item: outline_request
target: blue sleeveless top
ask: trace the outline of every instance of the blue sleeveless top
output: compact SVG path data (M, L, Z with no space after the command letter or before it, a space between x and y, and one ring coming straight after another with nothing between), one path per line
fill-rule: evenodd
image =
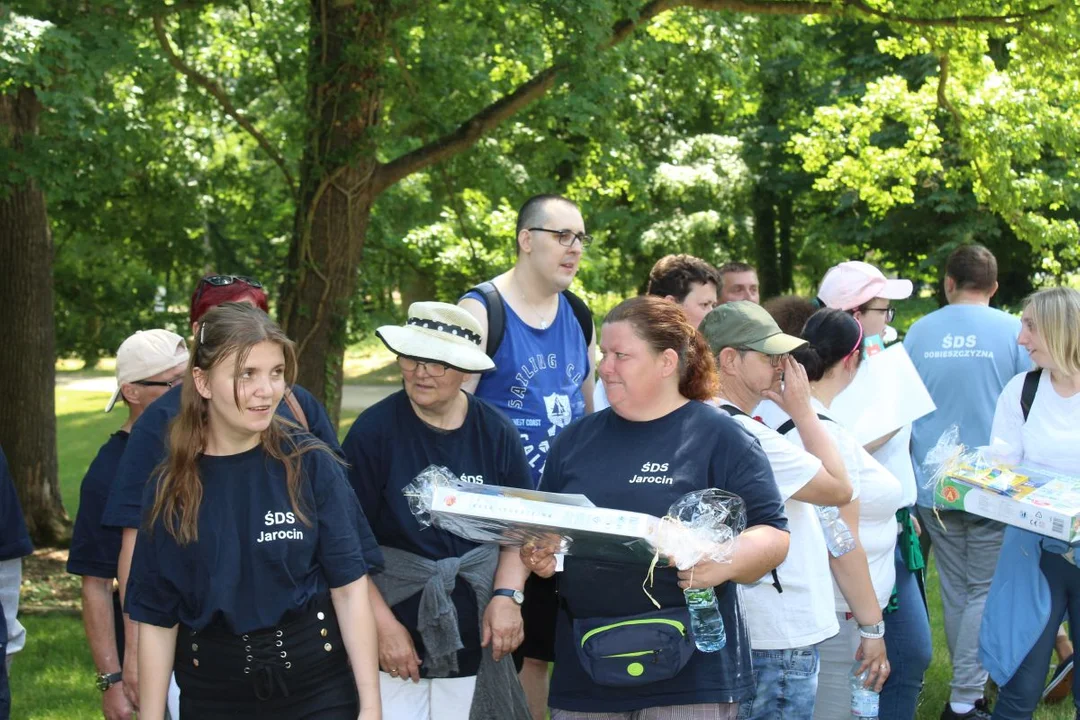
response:
M582 330L566 297L560 294L558 311L552 324L546 330L528 326L505 301L505 333L493 359L497 369L482 375L475 393L508 415L519 432L531 473L534 487L538 485L550 446L557 434L572 422L585 414L585 402L581 387L589 373L587 347ZM475 291L465 295L486 305L485 299Z

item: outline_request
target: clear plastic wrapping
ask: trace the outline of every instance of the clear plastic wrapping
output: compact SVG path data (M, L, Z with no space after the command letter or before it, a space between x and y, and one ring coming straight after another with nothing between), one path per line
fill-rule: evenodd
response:
M528 543L578 557L648 564L659 556L658 565L674 564L687 569L705 557L721 562L730 561L738 534L745 528L745 507L740 497L714 488L688 494L672 505L664 519L646 514L595 507L585 496L544 492L463 482L445 467L431 465L403 490L421 529L434 526L475 542L517 546Z
M685 494L670 507L651 540L658 553L680 569L687 569L705 559L721 562L730 562L735 551L736 539L746 526L745 504L739 496L719 489L710 488Z

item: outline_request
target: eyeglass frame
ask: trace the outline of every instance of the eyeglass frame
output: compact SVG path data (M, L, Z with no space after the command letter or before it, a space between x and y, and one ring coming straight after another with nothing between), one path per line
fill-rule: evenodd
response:
M171 388L182 383L183 377L172 380L161 381L143 380L132 381L131 384L147 387L162 387Z
M248 276L230 275L210 275L200 278L195 295L192 301L192 306L197 305L207 286L222 287L241 282L254 289L263 289L263 284L257 280Z
M867 308L857 311L865 313L873 311L876 312L881 312L885 314L884 317L886 323L890 323L895 319L896 311L896 306L889 306L884 308ZM853 310L852 314L857 310Z
M396 358L401 372L414 373L422 366L429 377L436 378L444 377L449 367L444 363L429 360L425 361L401 355ZM433 366L442 368L442 372L438 373L432 372ZM408 369L404 363L410 363L414 366Z
M569 229L557 230L540 227L531 227L526 229L531 232L538 231L546 232L555 235L558 243L565 247L572 247L575 240L579 241L583 248L588 247L595 240L592 236L585 233L577 233ZM569 236L569 242L564 242L563 238Z
M770 365L774 368L778 368L783 366L784 359L790 356L790 353L776 354L769 354L746 347L737 347L736 350L740 355L744 355L749 352L754 352L762 355L769 359Z

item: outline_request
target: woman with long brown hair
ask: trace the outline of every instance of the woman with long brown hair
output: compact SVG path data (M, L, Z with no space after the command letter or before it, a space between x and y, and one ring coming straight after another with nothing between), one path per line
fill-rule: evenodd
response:
M200 325L183 384L180 412L170 429L169 455L143 499L148 512L137 540L125 610L142 626L138 658L140 681L140 718L162 719L169 675L174 668L181 691L180 719L265 718L376 719L381 718L375 625L370 605L361 534L370 531L339 459L321 441L274 414L286 387L296 376L294 345L264 312L246 304L227 303L205 314Z
M741 534L732 563L701 562L689 570L657 569L651 594L662 607L657 611L642 588L647 567L567 557L558 581L560 601L550 699L553 720L680 717L695 720L735 720L739 703L753 696L754 684L749 641L734 583L753 582L782 562L788 550L787 525L773 473L760 444L725 413L703 403L716 395L718 383L711 349L678 306L659 297L644 296L624 301L608 314L602 327L600 372L612 407L574 422L554 441L543 473L541 490L584 494L599 507L663 516L674 502L690 492L714 487L740 496L745 503L747 530ZM586 660L586 643L593 641L637 648L683 647L690 621L683 590L713 587L728 636L726 646L717 651L672 654L661 650L630 653L600 651L601 660ZM524 548L521 556L527 567L543 577L553 575L556 563L549 550ZM643 629L648 637L627 637Z

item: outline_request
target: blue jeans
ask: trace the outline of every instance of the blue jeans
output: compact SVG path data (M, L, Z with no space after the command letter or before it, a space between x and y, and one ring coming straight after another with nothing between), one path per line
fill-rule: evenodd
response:
M1051 601L1050 616L1044 631L1028 654L1015 674L999 691L993 714L994 720L1021 720L1030 718L1039 702L1046 680L1057 631L1067 609L1070 618L1080 618L1080 569L1066 560L1061 555L1044 550L1041 555L1040 567L1048 583ZM1080 673L1074 673L1073 684L1073 694L1074 704L1080 702ZM1080 622L1070 624L1071 639L1074 645L1080 644Z
M815 645L785 650L752 650L752 659L756 682L755 698L740 703L738 720L791 720L812 718L818 682L819 654Z
M932 653L932 640L927 610L916 572L908 570L897 547L895 559L898 606L896 611L884 615L887 656L891 671L880 695L880 720L913 720L925 673L931 661Z

